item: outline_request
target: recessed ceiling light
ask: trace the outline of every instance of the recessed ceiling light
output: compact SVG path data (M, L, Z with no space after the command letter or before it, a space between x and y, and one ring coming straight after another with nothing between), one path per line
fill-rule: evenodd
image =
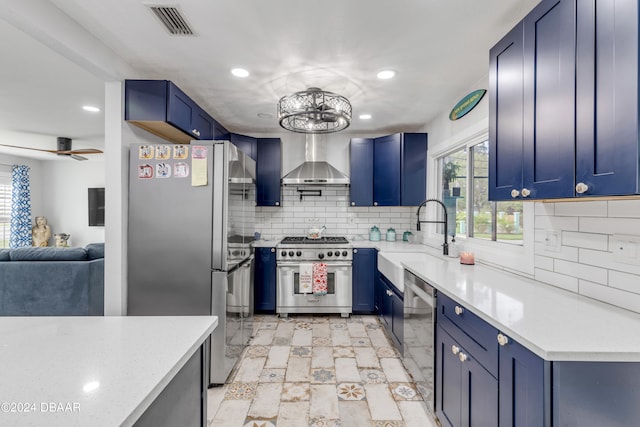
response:
M249 76L249 72L247 70L240 68L235 68L231 70L231 72L234 76L242 78L247 77Z
M378 71L377 77L380 79L389 79L394 77L396 73L395 71L391 70L384 70L379 72Z
M100 112L100 108L92 106L86 105L82 107L85 111L94 112Z
M372 115L370 114L362 114L358 117L363 120L368 120L372 118Z

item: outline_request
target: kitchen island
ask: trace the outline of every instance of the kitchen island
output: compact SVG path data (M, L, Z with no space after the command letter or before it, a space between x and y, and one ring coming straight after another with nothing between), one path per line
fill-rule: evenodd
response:
M91 426L98 427L164 425L206 426L206 370L204 343L218 323L217 317L211 316L165 317L0 317L0 425L13 426Z

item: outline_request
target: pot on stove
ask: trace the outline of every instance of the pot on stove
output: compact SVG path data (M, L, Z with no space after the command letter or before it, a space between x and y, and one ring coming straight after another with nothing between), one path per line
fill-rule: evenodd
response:
M321 228L312 228L308 229L307 237L310 239L315 239L313 240L319 239L322 237L322 233L326 230L326 226L323 225Z

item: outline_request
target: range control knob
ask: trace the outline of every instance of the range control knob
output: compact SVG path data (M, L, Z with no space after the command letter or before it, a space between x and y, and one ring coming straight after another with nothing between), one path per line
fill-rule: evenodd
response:
M347 251L343 251L342 254L342 256L347 256L348 254L348 252Z
M281 256L286 256L287 254L287 252L283 250L282 252L281 250Z
M327 254L327 256L331 257L333 254L331 251L328 251Z
M297 251L296 254L296 256L300 257L302 254L302 252L301 251Z
M294 252L293 251L289 251L288 255L290 256L294 256Z
M324 254L323 253L319 253L318 256L319 259L323 259L324 258Z

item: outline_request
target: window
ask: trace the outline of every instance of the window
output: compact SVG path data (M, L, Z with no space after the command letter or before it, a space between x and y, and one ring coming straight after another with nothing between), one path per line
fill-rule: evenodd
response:
M489 151L488 140L477 144L466 146L441 158L439 162L442 184L442 200L447 208L449 235L463 236L523 245L523 205L521 201L507 202L489 202L488 197L488 163Z
M0 172L0 248L9 248L10 231L11 209L11 180L10 175Z

